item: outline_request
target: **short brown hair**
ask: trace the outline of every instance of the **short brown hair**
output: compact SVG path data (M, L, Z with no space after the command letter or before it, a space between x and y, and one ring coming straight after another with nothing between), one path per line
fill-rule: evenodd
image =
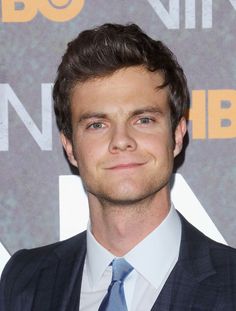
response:
M174 131L181 118L186 113L189 103L189 93L185 76L173 53L160 41L154 40L148 36L135 24L126 25L112 24L105 24L90 30L86 30L80 33L77 38L70 42L59 66L57 75L54 86L53 92L54 106L58 128L67 138L71 139L72 135L72 131L70 102L71 92L74 86L79 82L84 82L90 79L107 76L122 68L141 65L151 72L159 71L163 74L164 80L162 87L168 86L169 90L169 102L171 113L172 130Z

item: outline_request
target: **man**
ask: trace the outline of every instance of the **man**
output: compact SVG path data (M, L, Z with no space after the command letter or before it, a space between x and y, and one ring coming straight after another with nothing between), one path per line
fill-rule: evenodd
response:
M186 128L185 114L188 106L189 94L184 73L171 52L162 42L151 39L136 25L120 25L106 24L100 27L82 32L74 41L70 42L60 65L53 93L57 122L61 135L61 139L70 163L78 168L89 201L90 221L87 231L65 241L36 249L20 251L13 256L3 272L0 295L1 311L24 311L123 310L199 310L236 311L236 250L214 242L195 229L171 205L169 183L172 172L174 159L181 151Z

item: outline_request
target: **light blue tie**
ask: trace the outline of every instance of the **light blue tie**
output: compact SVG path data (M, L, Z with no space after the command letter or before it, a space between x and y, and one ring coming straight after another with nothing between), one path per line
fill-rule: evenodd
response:
M103 300L98 310L99 311L127 311L127 307L125 299L123 284L124 280L133 269L133 268L126 260L122 258L117 258L119 259L114 259L112 263L112 280L109 286L108 291Z

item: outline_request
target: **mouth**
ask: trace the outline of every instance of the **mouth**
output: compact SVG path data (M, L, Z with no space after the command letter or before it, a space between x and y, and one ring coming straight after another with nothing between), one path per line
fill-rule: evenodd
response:
M115 165L108 168L106 169L111 170L119 170L132 169L137 168L144 165L146 163L122 163Z

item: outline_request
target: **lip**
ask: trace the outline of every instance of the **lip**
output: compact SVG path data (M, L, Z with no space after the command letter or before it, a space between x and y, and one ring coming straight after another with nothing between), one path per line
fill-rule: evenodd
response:
M146 163L138 163L132 162L130 163L121 163L108 168L106 169L111 170L119 170L130 169L139 167L144 165Z

